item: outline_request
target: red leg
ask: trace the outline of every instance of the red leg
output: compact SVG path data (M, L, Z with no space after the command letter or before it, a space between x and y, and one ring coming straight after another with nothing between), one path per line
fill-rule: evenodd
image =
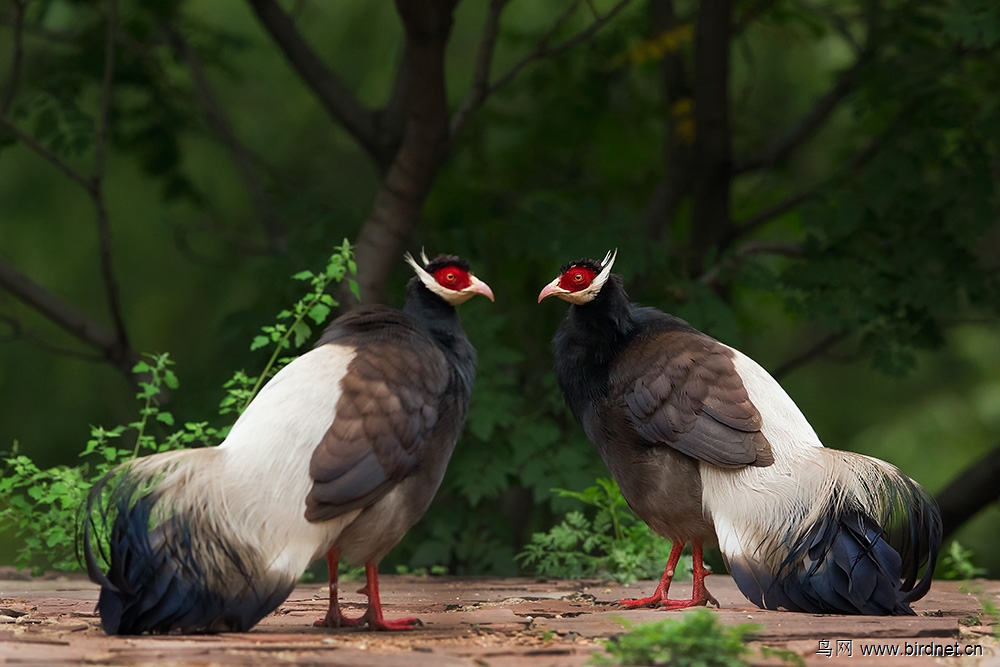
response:
M335 547L329 550L326 556L329 570L329 582L330 600L328 612L325 617L314 622L314 627L353 627L363 624L365 617L355 618L350 618L343 615L339 606L338 581L339 549Z
M634 608L650 606L656 606L662 601L667 599L667 594L674 575L676 566L683 550L684 542L678 541L674 541L664 572L659 583L652 596L644 598L634 599L624 599L619 601L620 605L630 608Z
M387 620L383 618L378 585L377 563L367 562L366 567L366 586L357 592L368 595L369 605L363 619L367 621L370 629L374 631L385 631L410 630L415 625L423 625L419 618L407 618L392 620Z
M622 600L618 603L629 608L633 608L649 606L658 606L664 609L672 610L705 605L711 603L718 607L719 603L706 589L703 579L712 572L704 568L702 546L702 542L698 540L692 542L693 579L691 600L671 600L667 596L674 573L685 543L674 541L663 576L652 596L633 600Z

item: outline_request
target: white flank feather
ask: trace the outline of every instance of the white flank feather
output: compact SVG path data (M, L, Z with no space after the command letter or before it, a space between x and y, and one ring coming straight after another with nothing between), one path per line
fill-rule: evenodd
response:
M824 448L815 432L799 409L774 378L749 357L733 349L735 367L743 380L750 399L760 412L763 420L762 432L771 444L774 462L771 466L725 469L705 463L700 465L703 488L703 505L715 525L721 549L728 559L743 555L757 559L780 559L789 545L795 543L805 532L851 500L875 517L887 517L898 499L896 495L905 484L905 478L893 465L863 455Z
M749 466L737 469L725 469L705 463L700 465L703 488L703 506L715 525L721 549L728 558L738 556L771 538L782 541L792 519L799 525L810 509L821 505L832 489L832 484L818 459L823 445L803 414L774 378L750 358L731 348L736 369L743 380L750 399L760 412L763 424L761 431L771 444L774 464L764 467Z
M273 377L235 423L225 441L216 448L174 452L138 460L132 467L133 471L155 473L159 511L193 518L196 541L211 540L213 535L224 537L232 544L252 546L263 562L253 562L255 572L295 581L312 561L324 554L343 529L360 513L359 509L328 522L311 523L305 519L305 500L313 483L308 471L312 453L333 421L336 405L341 393L340 382L355 354L351 348L326 344L295 359Z

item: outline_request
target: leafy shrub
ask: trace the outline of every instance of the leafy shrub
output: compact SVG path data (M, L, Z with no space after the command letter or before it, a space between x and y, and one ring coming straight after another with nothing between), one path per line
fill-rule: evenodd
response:
M957 540L953 540L941 560L941 578L952 580L969 580L984 575L986 571L982 568L976 567L973 561L973 552L963 547Z
M212 426L207 422L187 422L180 428L164 435L156 433L174 425L174 416L160 406L165 396L180 387L169 354L148 355L134 366L133 371L140 379L136 397L140 404L138 419L109 429L95 425L80 457L85 461L77 466L62 465L42 470L14 444L11 453L0 462L0 534L11 531L20 544L14 563L20 568L29 568L37 576L48 569L71 571L81 569L76 554L76 520L85 503L90 487L113 468L141 455L188 447L214 445L223 440L232 424ZM240 369L224 386L225 393L218 410L219 415L242 412L266 380L292 358L279 356L284 352L302 346L311 338L313 326L322 326L337 303L325 290L331 285L357 273L351 245L346 241L334 251L322 273L304 271L294 275L293 279L309 283L310 291L291 307L278 313L275 324L261 328L263 333L254 338L251 349L274 348L260 375L250 376ZM351 290L357 293L357 284L350 278Z
M742 667L748 664L744 657L751 652L744 639L756 626L747 623L733 627L721 626L713 612L705 609L695 609L682 615L679 619L671 619L634 625L623 619L617 619L628 631L609 640L605 646L610 657L599 654L593 656L591 663L598 665L670 665L674 667Z
M749 664L745 657L753 653L745 641L748 635L760 627L754 624L741 624L737 626L725 626L718 621L716 614L706 609L694 609L683 614L678 618L634 625L623 619L617 619L628 631L609 640L605 645L608 656L596 652L588 663L598 665L639 665L646 666L669 665L673 667L744 667ZM801 667L805 665L804 658L791 651L761 645L760 653L763 658L772 658Z
M591 519L582 511L570 511L562 522L545 533L535 533L523 552L516 557L522 565L542 575L565 578L610 577L622 583L630 583L643 578L657 578L661 575L670 551L671 543L655 535L648 526L632 514L614 479L600 478L597 483L581 492L553 489L559 497L575 499L595 509ZM677 571L686 572L691 562L686 556Z

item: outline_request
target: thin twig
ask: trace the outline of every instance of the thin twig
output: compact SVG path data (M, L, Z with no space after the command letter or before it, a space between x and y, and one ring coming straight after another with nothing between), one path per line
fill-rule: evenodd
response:
M494 93L512 80L522 69L536 60L557 55L588 39L616 16L632 0L620 0L598 20L594 21L586 28L551 48L549 44L557 31L576 10L580 4L580 0L576 0L556 21L553 25L528 54L512 66L491 85L488 94Z
M306 41L292 20L274 0L248 0L260 22L275 43L281 48L289 62L330 115L362 146L377 165L384 170L386 165L391 162L392 156L387 154L378 136L375 113L361 104L335 74L324 63Z
M115 332L93 319L70 303L46 290L0 257L0 287L81 341L101 352L102 356L113 363L122 373L131 378L131 368L134 364L135 357L129 350L120 348Z
M286 238L255 167L257 160L253 154L238 138L222 104L215 93L207 76L202 62L194 48L174 26L167 26L166 30L174 51L188 66L196 94L209 125L230 157L253 205L254 211L258 217L269 247L273 250L283 250L286 244Z
M493 57L499 33L500 18L504 8L510 0L491 0L486 20L478 50L471 89L451 119L451 135L456 136L464 124L470 113L480 106L490 91L490 79Z
M794 370L826 352L835 345L846 338L850 334L846 329L842 331L830 334L822 338L810 347L787 360L772 371L771 374L775 379L779 379Z
M812 187L790 196L783 200L741 221L736 224L732 238L746 235L787 212L792 210L813 197L825 187L848 172L858 170L870 161L887 141L892 129L914 109L911 105L901 110L894 121L887 130L879 134L847 160L843 167Z
M796 258L803 257L803 250L801 244L781 241L757 240L752 240L744 243L707 270L698 278L699 282L708 285L714 284L718 279L723 268L733 268L742 263L745 258L756 255L777 255Z
M759 0L755 4L751 5L743 14L734 21L732 32L734 37L740 34L755 20L777 3L777 0Z
M866 59L859 58L851 68L845 72L829 90L815 101L812 107L787 134L774 141L768 148L758 155L736 163L733 168L734 175L769 167L786 157L814 136L824 125L843 99L854 89L858 72Z
M814 196L821 186L816 187L797 193L769 207L758 212L752 216L736 223L736 236L742 236L748 234L770 221L796 208L801 204Z
M93 202L99 242L99 251L102 279L104 283L105 295L115 328L119 350L124 351L129 349L129 340L121 306L119 288L113 270L111 233L106 204L103 193L103 180L106 167L109 116L115 67L115 54L118 8L118 0L110 0L106 26L104 69L98 113L94 163L91 181L92 185L89 191Z
M23 38L25 19L25 9L24 0L13 0L14 10L11 70L9 85L0 106L0 117L6 118L13 103L19 83L23 61Z
M52 354L79 359L92 362L102 362L107 361L103 356L84 352L52 344L40 337L24 330L19 321L11 316L0 313L0 321L6 324L10 329L10 333L0 334L0 343L7 343L17 341L22 341Z
M20 142L61 171L66 176L85 190L88 194L92 193L93 187L91 180L79 172L53 152L29 135L24 132L13 123L4 117L0 117L0 125L9 132Z

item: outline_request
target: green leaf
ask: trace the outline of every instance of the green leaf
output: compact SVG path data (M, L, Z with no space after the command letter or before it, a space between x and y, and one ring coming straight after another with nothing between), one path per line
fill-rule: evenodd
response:
M258 335L254 337L250 347L251 351L266 347L271 343L270 338L262 335Z
M306 343L311 335L312 332L310 327L303 321L298 321L292 328L292 333L294 337L294 347L300 347Z
M309 309L308 316L318 325L322 325L328 317L331 311L330 307L322 303L316 303Z

